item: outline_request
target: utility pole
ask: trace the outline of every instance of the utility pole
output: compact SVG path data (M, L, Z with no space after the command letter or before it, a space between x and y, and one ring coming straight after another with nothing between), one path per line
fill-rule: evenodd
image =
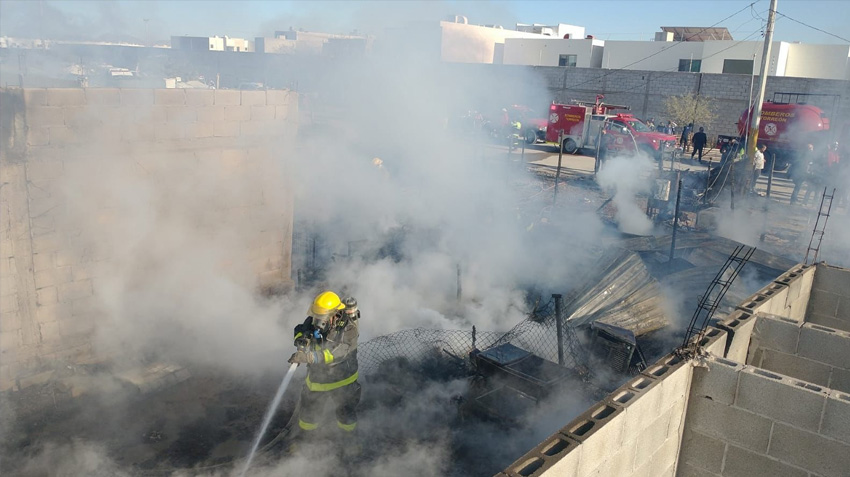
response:
M757 148L757 143L761 112L764 99L770 61L770 55L777 4L777 0L771 0L766 27L763 53L760 71L760 82L757 97L750 120L749 130L747 137L747 156L751 161Z

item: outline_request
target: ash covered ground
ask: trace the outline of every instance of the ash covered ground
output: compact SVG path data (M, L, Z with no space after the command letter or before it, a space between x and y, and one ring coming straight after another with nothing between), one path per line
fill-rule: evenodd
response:
M285 368L283 362L277 371L254 375L237 374L208 366L191 366L189 379L146 393L111 379L108 369L82 367L54 375L48 382L30 388L3 403L6 415L16 416L3 433L4 468L12 475L124 475L223 476L236 475ZM323 432L316 442L300 443L290 424L304 372L296 376L262 443L261 453L249 475L285 475L309 472L319 475L491 475L501 470L518 456L563 425L600 397L599 393L616 388L627 376L598 371L596 384L590 389L579 380L569 380L555 396L523 410L516 424L464 413L462 404L475 388L474 372L437 348L435 354L413 363L402 357L384 360L375 372L365 377L359 429L360 453L353 457L341 451L348 443L333 431ZM530 242L555 240L567 224L559 223L559 213L599 214L603 224L599 249L624 238L617 226L617 205L603 205L609 196L587 176L567 174L556 205L551 205L552 176L545 172L520 176L510 184L522 199L515 208ZM640 338L649 362L669 352L681 338L682 323L671 323L670 327ZM803 228L794 239L767 241L768 246L792 255L797 249ZM770 271L750 276L742 293L751 292L770 280ZM500 164L522 173L527 167L515 157ZM75 396L81 379L94 381L86 394ZM503 160L505 151L497 150L492 160ZM534 254L533 246L520 252ZM326 428L335 428L330 416Z

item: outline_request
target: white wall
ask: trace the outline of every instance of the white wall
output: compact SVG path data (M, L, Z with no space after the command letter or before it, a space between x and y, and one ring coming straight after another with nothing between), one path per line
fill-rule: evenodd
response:
M557 30L558 34L558 38L564 39L563 38L565 34L569 34L571 39L581 39L585 38L586 31L584 27L577 26L573 25L563 24L559 24Z
M789 44L788 65L785 72L785 76L833 79L850 79L848 72L848 57L850 57L850 45L831 45L797 44Z
M553 39L505 39L504 64L539 66L558 66L560 54L577 54L577 62L576 67L602 67L602 58L597 54L595 59L593 53L593 46L604 46L605 42L600 40L589 40L579 39L575 40Z
M580 26L565 24L550 25L536 24L518 24L516 26L516 30L518 31L534 33L542 33L543 29L551 30L552 34L549 36L553 38L563 39L566 34L570 34L570 39L581 39L585 38L585 28Z
M724 59L747 60L753 60L755 54L754 67L754 74L760 74L763 49L763 42L709 41L711 42L699 42L704 45L702 56L703 61L701 71L705 73L723 73ZM788 50L781 47L781 42L774 42L771 46L771 59L768 70L770 75L776 76L781 74L777 74L777 66L782 65L784 70L785 60L779 58Z
M657 71L677 71L679 59L698 59L702 57L703 46L702 42L678 42L620 41L606 41L603 54L602 67L612 69L627 69Z
M762 47L760 42L715 41L701 42L652 42L608 41L605 45L602 67L614 69L620 68L640 70L665 71L677 71L680 59L702 60L700 73L722 73L724 60L729 59L752 60L755 53L754 69L758 75L761 61ZM776 67L780 62L778 57L783 51L779 42L774 42L771 49L771 66L768 73L776 76Z
M225 51L225 39L220 37L209 37L210 51Z
M754 60L754 73L759 74L764 43L756 41L742 42L732 41L680 42L608 41L605 44L602 63L602 68L660 71L676 71L680 59L702 59L700 73L722 73L725 59ZM848 57L850 57L850 45L829 45L795 44L783 42L774 42L771 46L771 58L769 63L768 74L772 76L783 76L830 79L848 79Z
M225 37L225 49L228 51L253 52L254 50L253 42L252 41L239 38L233 38Z
M449 22L440 22L441 32L441 59L445 62L468 63L495 63L501 63L503 58L496 58L496 44L504 44L507 38L548 38L538 34L522 32L512 30L492 28L480 26Z

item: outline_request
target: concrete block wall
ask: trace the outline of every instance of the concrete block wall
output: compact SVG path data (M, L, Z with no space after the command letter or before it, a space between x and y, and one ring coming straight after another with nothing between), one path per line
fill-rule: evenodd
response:
M158 214L190 206L203 212L189 218L199 236L208 237L237 231L232 256L223 258L220 268L265 289L289 285L293 204L283 156L293 145L297 127L297 95L289 91L109 89L1 89L0 164L3 185L0 196L0 391L20 387L26 376L52 366L94 359L90 334L104 314L100 296L118 259L111 233L121 228L122 218L139 201ZM113 199L84 201L80 184ZM136 184L153 193L125 200ZM118 186L108 181L116 175L129 179ZM104 160L92 168L92 157Z
M809 300L811 287L815 274L815 267L800 264L788 271L744 301L723 321L717 324L717 328L724 330L727 334L726 350L723 356L731 360L742 363L746 362L753 328L756 322L755 316L759 313L767 313L801 323L806 319L806 310Z
M727 333L727 339L724 356L729 359L738 362L744 362L746 358L752 332L756 320L753 315L739 308L728 315L727 319L717 324L717 327Z
M809 303L806 313L808 322L822 325L839 330L850 331L850 269L831 266L824 264L817 264L814 276Z
M512 464L500 476L556 476L565 475L588 476L671 476L675 474L693 367L691 363L669 354L619 388Z
M752 335L746 363L773 372L789 376L821 386L850 394L850 332L834 329L811 323L798 323L787 318L759 314L756 319L756 323Z
M754 367L721 358L710 357L694 368L677 475L682 476L819 476L845 476L850 466L850 434L847 430L850 419L850 395Z
M806 318L806 312L810 298L810 294L816 270L814 266L799 264L764 287L740 304L738 308L752 315L759 313L766 313L789 318L802 323Z

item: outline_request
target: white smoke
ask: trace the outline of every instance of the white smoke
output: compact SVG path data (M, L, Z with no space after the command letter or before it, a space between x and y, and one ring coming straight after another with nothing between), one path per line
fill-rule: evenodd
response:
M651 160L642 155L632 156L619 156L606 161L602 166L598 174L598 181L601 187L608 189L613 196L613 202L617 208L616 218L621 231L632 234L647 235L651 233L653 228L652 222L640 209L636 201L638 194L647 194L651 189L649 175L653 167Z

